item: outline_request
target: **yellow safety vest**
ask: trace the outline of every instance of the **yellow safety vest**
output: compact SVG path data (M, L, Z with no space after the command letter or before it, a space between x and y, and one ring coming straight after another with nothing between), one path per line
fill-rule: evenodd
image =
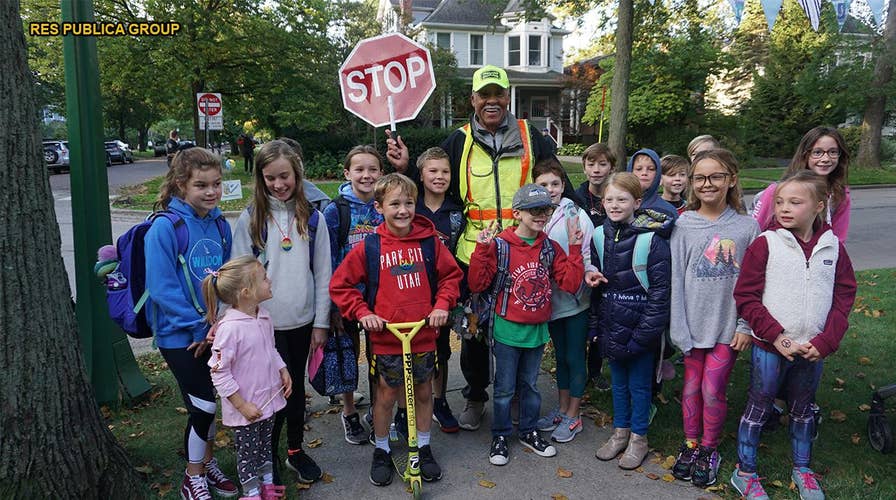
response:
M468 264L476 244L477 235L493 221L497 219L502 229L516 224L511 210L513 196L518 189L531 180L530 166L532 162L530 137L528 123L523 119L518 120L523 149L522 156L502 157L495 162L484 148L473 140L473 135L469 123L462 128L465 138L459 171L460 193L464 203L467 222L465 230L457 245L456 256L461 262Z

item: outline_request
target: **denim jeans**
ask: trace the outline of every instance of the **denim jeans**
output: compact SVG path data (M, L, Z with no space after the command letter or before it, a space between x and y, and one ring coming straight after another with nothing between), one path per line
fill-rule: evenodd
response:
M652 394L652 381L654 373L654 353L650 351L623 361L610 360L612 394L613 406L613 422L614 428L630 428L632 432L643 436L647 434Z
M516 391L519 395L520 420L518 430L520 435L526 434L536 429L536 423L540 413L541 397L537 387L537 379L544 349L544 345L533 348L524 348L511 346L494 341L495 364L494 399L494 416L492 426L492 436L508 436L512 434L513 426L510 413L511 400Z

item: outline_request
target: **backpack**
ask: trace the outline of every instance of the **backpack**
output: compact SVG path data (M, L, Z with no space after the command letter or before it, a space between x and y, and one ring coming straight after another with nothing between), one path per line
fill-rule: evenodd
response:
M649 290L649 281L647 273L647 264L654 232L646 232L637 235L632 259L632 269L635 275L645 292ZM595 248L597 252L602 271L604 267L605 235L602 229L596 229L593 234L593 240Z
M452 254L456 253L456 248L464 226L464 215L463 210L450 210L449 214L450 234L446 245Z
M146 220L132 227L118 238L116 245L118 264L107 278L107 300L110 316L132 338L148 338L153 336L153 330L143 307L150 294L146 287L146 262L144 250L145 235L155 221L161 218L167 219L173 225L177 243L178 252L177 259L185 276L193 305L199 315L205 315L205 310L200 304L189 275L184 254L188 251L189 238L188 229L182 217L170 211L160 211L149 215ZM229 250L230 242L226 240L227 222L222 214L214 220L221 236L225 255Z
M347 244L351 221L351 210L349 202L345 197L340 194L331 201L336 205L339 219L339 224L337 234L337 248L342 248Z
M316 236L319 220L319 213L312 205L311 215L308 222L309 252L309 267L313 276L314 257ZM256 246L253 241L251 248L253 256L257 258L265 252L265 250ZM266 242L268 234L268 228L266 223L261 232L261 239ZM252 214L254 206L250 204L247 208L249 214ZM263 264L266 264L267 260L265 255Z
M378 290L380 265L379 261L381 246L380 235L375 233L365 237L364 246L368 278L364 290L365 300L372 311L374 310L376 295ZM424 260L424 264L431 294L431 303L434 304L437 290L438 278L436 270L435 237L431 235L419 241Z

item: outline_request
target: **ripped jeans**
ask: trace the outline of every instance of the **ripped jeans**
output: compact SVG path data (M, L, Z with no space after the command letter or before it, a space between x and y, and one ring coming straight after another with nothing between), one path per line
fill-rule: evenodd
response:
M766 351L754 345L751 350L751 385L744 413L740 420L738 432L738 455L741 471L748 473L756 472L756 458L762 426L774 413L772 409L774 399L781 385L787 387L790 427L793 467L808 467L811 459L812 438L815 431L815 423L811 406L815 399L815 394L823 371L823 360L812 362L798 356L794 357L794 361L789 361L778 353Z

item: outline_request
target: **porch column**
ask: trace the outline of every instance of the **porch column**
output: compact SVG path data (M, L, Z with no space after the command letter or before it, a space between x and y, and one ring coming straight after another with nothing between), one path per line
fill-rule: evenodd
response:
M517 110L516 112L517 107L516 98L516 86L511 85L510 89L511 93L510 98L511 105L510 112L515 116L517 116Z

